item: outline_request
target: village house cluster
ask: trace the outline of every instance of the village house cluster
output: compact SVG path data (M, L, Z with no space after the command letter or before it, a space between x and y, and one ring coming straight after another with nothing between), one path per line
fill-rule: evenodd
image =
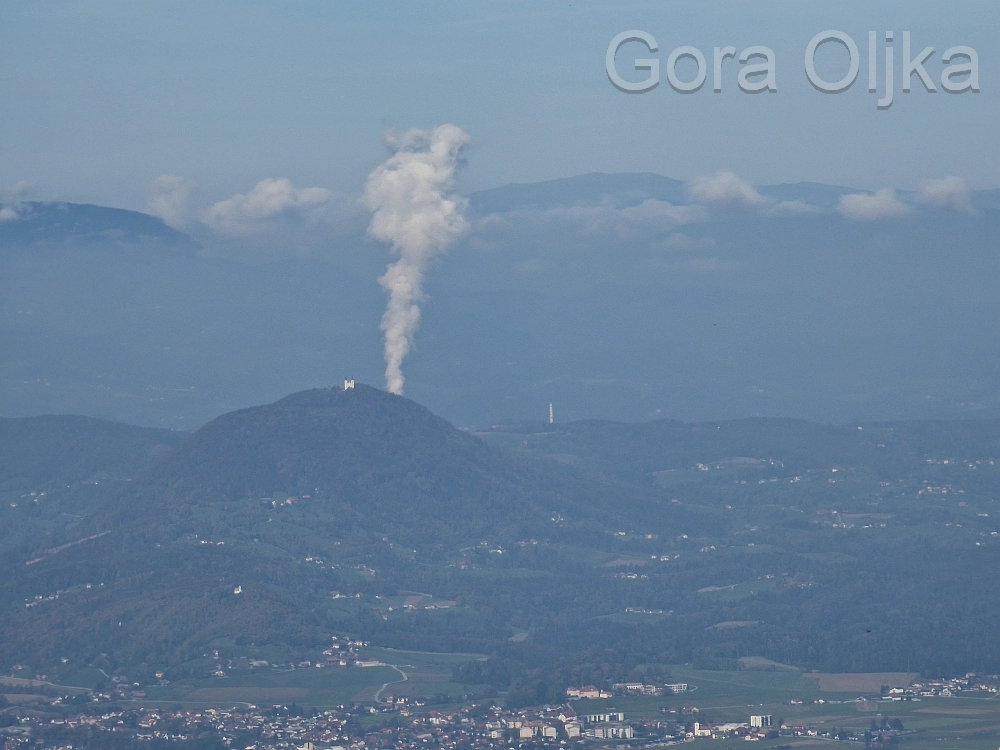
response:
M511 747L530 743L536 747L561 747L613 740L637 740L641 744L681 743L691 735L673 722L627 722L624 713L613 709L580 715L570 706L548 706L517 709L464 707L453 711L424 710L420 715L411 715L407 699L397 699L378 708L358 705L304 715L300 711L276 705L270 708L179 710L141 708L77 714L55 718L38 714L24 716L17 725L0 730L3 750L60 749L79 743L80 733L106 732L139 740L181 741L214 736L230 747L246 750L368 750L379 748L455 748L459 747L488 748Z
M659 696L667 694L678 694L688 692L688 683L680 683L657 685L634 682L629 683L615 683L612 687L610 692L599 688L593 685L587 685L580 687L567 687L566 692L568 700L609 698L613 695L623 696L636 695Z
M307 744L330 747L338 743L346 746L351 741L345 730L347 720L332 712L306 717L252 709L237 711L217 709L165 711L161 710L127 709L92 715L82 714L63 718L39 719L23 718L18 726L7 729L4 750L35 747L40 743L46 747L62 747L72 742L74 731L103 732L129 736L139 740L183 741L208 735L218 737L228 746L239 737L246 748L288 750Z
M948 697L956 695L962 692L976 691L991 694L997 694L1000 689L1000 675L978 675L974 673L967 673L964 678L959 678L915 681L906 688L897 688L889 689L880 699L902 700L920 697L932 697L937 696Z
M141 701L145 695L139 685L120 679L115 689L106 693L48 698L46 705L10 707L6 716L17 721L0 729L0 750L62 750L81 745L81 737L105 732L128 740L180 742L213 737L234 750L376 750L430 748L442 750L530 747L562 748L625 741L632 747L668 746L702 739L757 741L785 736L860 742L873 750L890 750L908 730L899 719L886 718L885 703L934 697L949 697L976 692L989 696L998 694L998 676L969 674L959 678L916 681L904 688L884 686L880 693L846 700L814 699L812 703L858 703L858 710L878 711L867 728L838 729L820 724L782 723L765 714L751 715L746 722L713 723L699 718L699 709L692 705L660 708L665 720L638 720L615 708L584 709L577 699L688 693L687 683L652 685L639 682L614 684L610 691L589 685L567 689L572 704L514 708L471 704L451 710L435 710L423 699L385 694L377 705L354 704L323 711L287 706L248 707L244 709L124 708L99 705L109 699ZM350 653L357 664L355 648L363 643L344 639L331 643L330 656ZM792 698L788 704L800 705L806 701Z

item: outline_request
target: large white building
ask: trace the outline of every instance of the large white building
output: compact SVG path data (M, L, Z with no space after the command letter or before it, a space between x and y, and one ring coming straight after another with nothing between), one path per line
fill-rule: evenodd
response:
M598 739L631 739L633 736L633 728L627 724L605 724L598 725L586 731L586 736Z

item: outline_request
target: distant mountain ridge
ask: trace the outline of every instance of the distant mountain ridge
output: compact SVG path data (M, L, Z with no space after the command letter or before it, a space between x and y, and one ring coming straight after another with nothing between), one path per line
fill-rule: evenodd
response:
M527 184L518 183L475 192L469 195L470 207L478 214L501 213L528 209L546 210L558 207L609 205L618 208L636 206L647 200L663 201L676 205L683 205L690 202L689 183L653 173L594 173ZM760 194L781 201L798 201L824 209L835 209L841 196L850 193L865 192L855 189L812 182L801 182L758 186Z
M882 419L996 417L1000 412L1000 358L982 344L1000 324L1000 304L989 281L1000 274L1000 191L971 191L972 213L927 205L915 194L896 191L895 219L850 220L836 209L843 194L863 191L811 183L756 187L766 200L755 209L718 205L678 211L644 201L689 204L688 184L658 174L592 174L534 184L505 186L469 195L472 232L429 270L421 330L406 363L407 393L460 425L475 427L542 416L553 401L559 419L603 418L642 421L670 415L690 422L770 414L829 422ZM377 283L389 251L358 236L324 239L321 254L301 258L294 236L274 235L275 260L251 261L231 237L225 258L198 252L186 236L141 213L67 204L20 204L26 216L0 224L0 413L21 416L54 412L95 414L134 423L192 429L224 412L326 384L344 375L381 383L383 290ZM781 202L802 204L772 212Z
M503 213L530 209L539 211L576 206L613 206L617 208L636 206L647 200L663 201L676 205L684 205L691 202L689 191L690 183L654 173L593 173L531 183L515 183L474 192L468 196L471 209L478 214ZM760 194L776 201L800 202L825 211L835 211L843 195L873 192L864 189L807 181L754 186ZM991 211L1000 207L1000 189L970 190L975 208ZM899 190L897 194L911 199L916 195L913 191Z
M202 247L188 235L168 226L160 219L145 213L97 205L65 202L26 201L5 206L16 213L16 218L0 222L0 248L77 245L82 246L132 246L151 244L191 254L198 252Z
M556 207L609 204L619 208L641 204L644 200L653 199L678 204L686 202L686 183L653 173L635 173L611 174L595 172L577 176L533 183L517 183L476 192L469 195L470 206L476 212L482 214L507 212L527 209L544 210Z

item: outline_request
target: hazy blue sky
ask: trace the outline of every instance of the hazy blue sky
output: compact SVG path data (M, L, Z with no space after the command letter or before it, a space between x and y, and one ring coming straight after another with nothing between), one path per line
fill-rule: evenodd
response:
M193 180L213 199L246 191L264 177L288 177L295 186L358 192L367 173L385 157L382 130L455 122L474 138L461 179L464 190L599 171L652 171L684 179L726 168L755 183L810 180L864 187L914 187L926 178L958 175L972 187L997 187L998 166L1000 4L993 0L954 2L789 1L759 2L525 2L345 3L326 0L45 0L0 0L0 187L27 180L38 196L142 208L153 180L166 173ZM611 87L604 70L605 50L613 36L627 29L644 29L658 39L661 65L675 46L694 45L711 60L713 46L769 45L776 52L777 93L750 95L737 91L730 61L723 93L678 94L665 84L644 95L627 95ZM914 79L915 91L904 96L899 90L903 29L912 31L914 49L936 47L927 69L936 82L942 68L940 55L949 46L970 45L979 52L981 94L929 94ZM860 48L861 74L848 93L823 95L806 82L802 57L810 37L827 28L849 33ZM867 88L867 32L895 30L896 103L880 112Z

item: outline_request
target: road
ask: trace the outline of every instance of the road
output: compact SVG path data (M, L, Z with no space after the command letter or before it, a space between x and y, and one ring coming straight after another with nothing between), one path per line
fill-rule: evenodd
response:
M401 675L402 679L384 683L374 695L374 701L379 702L382 694L389 685L404 682L408 680L407 674L401 669L395 665L387 664L390 667L396 671Z

